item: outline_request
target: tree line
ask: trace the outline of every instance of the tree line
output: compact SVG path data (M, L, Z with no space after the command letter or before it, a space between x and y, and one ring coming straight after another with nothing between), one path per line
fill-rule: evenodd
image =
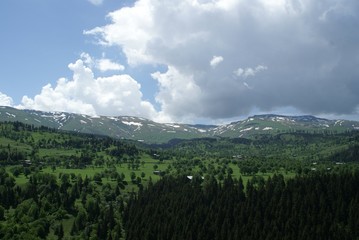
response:
M345 171L338 173L320 173L301 176L285 181L282 175L275 175L267 180L260 178L254 178L244 187L242 180L233 179L229 176L221 183L211 176L203 180L199 177L195 177L191 180L184 176L176 178L169 176L162 179L154 185L150 185L136 196L132 196L124 213L124 221L127 239L270 239L359 239L359 171L352 172Z

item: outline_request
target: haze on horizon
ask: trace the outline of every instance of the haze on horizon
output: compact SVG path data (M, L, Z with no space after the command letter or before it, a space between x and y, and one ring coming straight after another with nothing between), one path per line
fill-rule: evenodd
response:
M72 23L60 17L71 1L66 0L54 7L47 3L35 3L26 9L18 7L21 14L16 17L14 1L6 0L0 4L0 27L7 30L7 36L0 40L1 50L4 54L1 59L0 105L47 111L62 111L86 114L111 116L126 115L145 117L159 122L199 122L214 123L261 113L274 113L291 115L308 114L331 118L359 119L359 1L322 0L176 0L172 1L150 0L126 1L117 6L110 0L79 0L68 13ZM47 14L38 16L37 23L47 21L50 28L61 32L66 37L55 45L26 40L22 32L29 28L28 37L40 35L48 43L55 41L45 28L39 28L26 22L26 14L38 11L46 8ZM56 66L56 78L39 80L33 76L53 77L47 70L47 60ZM42 49L54 54L39 57L33 52L27 55L23 45L27 48ZM32 62L39 63L29 71L20 71ZM95 17L90 21L85 16L93 12ZM59 19L46 19L50 14ZM21 22L24 29L14 27Z

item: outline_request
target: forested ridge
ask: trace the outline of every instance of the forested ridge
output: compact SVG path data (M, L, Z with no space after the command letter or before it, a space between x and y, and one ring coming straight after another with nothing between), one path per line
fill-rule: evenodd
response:
M355 131L339 133L282 132L275 135L265 134L254 139L217 137L186 140L176 139L165 144L147 145L141 142L115 139L102 136L62 131L45 127L38 127L17 122L0 123L0 239L238 239L339 239L358 239L358 201L359 133Z
M326 173L301 176L285 181L282 175L275 175L267 180L257 179L250 180L245 188L241 179L237 180L227 177L221 185L213 178L206 179L202 182L201 178L190 180L185 177L167 177L150 186L136 197L131 198L124 214L125 227L128 239L272 239L359 239L359 171L330 174Z

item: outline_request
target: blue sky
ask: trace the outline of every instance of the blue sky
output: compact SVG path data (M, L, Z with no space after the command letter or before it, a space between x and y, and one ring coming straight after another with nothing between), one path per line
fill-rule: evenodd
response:
M34 96L39 93L41 87L49 83L55 84L58 78L63 77L70 77L71 73L66 66L76 60L82 52L91 52L91 54L100 56L104 53L123 63L126 62L123 55L117 53L113 54L113 50L106 49L94 44L94 40L84 35L83 31L106 23L106 16L109 12L127 5L133 4L133 1L124 1L108 0L99 5L95 5L86 0L57 0L53 1L39 0L5 0L0 2L0 28L3 33L0 42L0 50L1 54L0 61L1 66L0 73L2 80L0 84L0 91L11 96L16 103L20 103L23 95Z
M359 3L355 0L324 0L319 3L313 0L178 0L169 1L147 0L129 1L107 0L21 0L1 0L0 5L0 28L2 33L0 40L0 105L49 111L66 111L94 115L131 115L140 116L163 122L218 123L262 113L296 114L310 114L331 118L359 119Z

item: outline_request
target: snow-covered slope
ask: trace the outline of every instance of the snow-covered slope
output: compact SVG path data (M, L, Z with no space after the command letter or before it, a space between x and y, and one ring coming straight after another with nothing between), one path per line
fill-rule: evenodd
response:
M154 122L144 118L129 116L119 116L115 117L103 116L92 116L62 112L46 112L31 110L23 110L7 107L0 107L0 121L17 121L36 126L44 126L63 130L102 135L118 138L138 140L148 143L163 143L175 138L185 139L217 136L226 137L252 137L258 134L273 134L290 131L303 132L341 132L349 130L359 130L359 122L342 120L330 120L319 118L312 116L292 116L270 115L259 115L250 117L244 120L218 126L208 125L194 125L171 123L166 124Z
M62 112L46 112L30 110L20 110L8 107L0 107L0 121L17 121L36 126L44 126L63 130L103 135L117 138L132 139L140 141L144 141L150 143L166 142L174 138L189 138L202 137L203 133L208 132L204 127L182 124L167 124L157 123L147 119L138 117L126 116L108 117L110 116L96 116L94 117L85 115Z
M321 133L326 132L331 133L335 133L353 130L359 130L359 122L343 120L329 120L308 115L302 116L288 116L268 114L269 115L257 115L250 117L245 120L231 123L213 129L213 134L216 135L230 137L249 137L260 134L267 134L269 133L274 134L284 132L300 132Z

